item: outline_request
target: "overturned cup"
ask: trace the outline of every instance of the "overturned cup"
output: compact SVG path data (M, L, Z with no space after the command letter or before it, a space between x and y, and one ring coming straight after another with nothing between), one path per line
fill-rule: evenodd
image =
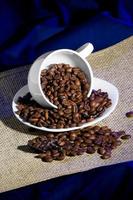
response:
M68 49L61 49L49 52L44 54L35 60L35 61L31 67L28 76L28 84L29 90L34 100L38 103L44 107L53 108L57 108L57 106L50 102L43 91L41 85L40 76L41 78L41 71L45 69L48 69L51 65L56 64L62 63L67 64L74 67L74 66L78 66L85 74L90 86L87 97L88 96L89 97L92 91L93 83L93 73L90 65L86 59L85 59L93 50L93 46L91 43L87 43L85 44L75 51Z

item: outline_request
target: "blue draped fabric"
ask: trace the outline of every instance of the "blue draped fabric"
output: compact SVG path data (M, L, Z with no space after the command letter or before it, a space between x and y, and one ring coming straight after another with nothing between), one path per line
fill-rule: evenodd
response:
M17 1L7 0L2 0L0 4L0 71L32 63L36 58L45 52L53 49L64 48L70 48L75 49L87 41L93 42L96 51L110 46L133 34L133 0L62 0L21 0ZM44 200L42 199L51 200L108 200L115 199L128 200L133 199L133 162L127 162L127 163L100 168L54 179L22 188L0 194L0 200Z
M113 166L103 167L84 172L58 178L36 184L22 188L0 194L0 200L116 200L133 200L133 162L127 162L129 163L118 164Z
M53 49L64 48L70 48L75 49L87 41L93 42L96 51L114 44L127 37L133 34L133 0L108 0L110 1L102 0L46 0L21 0L17 1L5 0L0 2L0 25L1 29L0 34L0 70L5 70L9 68L32 63L36 58L45 52Z

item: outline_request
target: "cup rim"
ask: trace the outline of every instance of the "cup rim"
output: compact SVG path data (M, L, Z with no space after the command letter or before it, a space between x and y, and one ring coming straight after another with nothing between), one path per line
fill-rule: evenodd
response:
M38 80L39 89L41 93L41 94L45 100L50 106L54 108L58 108L58 107L49 101L49 100L44 93L41 86L40 76L41 74L43 64L47 61L45 60L50 57L54 54L60 52L69 52L74 54L80 57L80 60L81 58L83 62L84 61L87 66L89 70L90 76L90 87L89 91L87 95L89 97L92 91L93 83L93 73L90 65L88 61L84 58L79 55L81 54L73 50L69 49L57 49L59 50L55 50L51 52L45 57L40 66Z

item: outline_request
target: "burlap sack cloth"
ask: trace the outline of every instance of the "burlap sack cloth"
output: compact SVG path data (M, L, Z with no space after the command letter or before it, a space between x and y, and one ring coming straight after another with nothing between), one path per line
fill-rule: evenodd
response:
M123 142L122 146L115 150L114 151L111 158L107 160L101 160L98 154L90 155L84 155L71 158L67 157L64 161L54 161L51 163L47 163L43 162L39 159L34 158L35 155L29 152L29 149L25 146L28 140L33 138L41 132L31 133L28 132L28 128L20 123L13 115L11 107L12 98L18 90L27 83L27 74L30 66L26 66L20 68L11 70L0 74L0 138L0 192L2 192L45 180L64 175L83 171L101 166L109 165L131 160L133 160L133 138L127 141ZM107 125L114 130L126 130L127 133L133 134L132 129L133 120L125 117L125 113L133 109L133 41L133 37L131 37L111 47L93 54L88 59L94 71L94 76L104 79L111 82L119 89L120 97L119 102L115 110L107 119L102 122L102 124Z

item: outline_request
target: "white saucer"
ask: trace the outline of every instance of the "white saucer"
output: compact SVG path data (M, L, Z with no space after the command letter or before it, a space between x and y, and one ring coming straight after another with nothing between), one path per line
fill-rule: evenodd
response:
M119 93L117 88L115 86L108 82L104 80L98 78L94 78L93 85L93 89L97 90L100 89L104 92L107 92L109 96L109 97L112 101L112 103L111 107L107 108L103 114L101 115L103 116L98 117L93 121L92 122L88 122L78 127L63 128L59 129L54 129L42 127L38 127L33 125L28 122L24 122L15 112L17 111L17 107L16 109L18 97L22 97L28 93L29 92L28 85L26 85L19 90L16 94L13 99L12 106L13 112L17 119L21 121L24 124L30 127L44 131L53 132L62 132L75 130L80 128L84 128L88 126L91 126L95 124L108 117L114 110L118 102L119 97Z

